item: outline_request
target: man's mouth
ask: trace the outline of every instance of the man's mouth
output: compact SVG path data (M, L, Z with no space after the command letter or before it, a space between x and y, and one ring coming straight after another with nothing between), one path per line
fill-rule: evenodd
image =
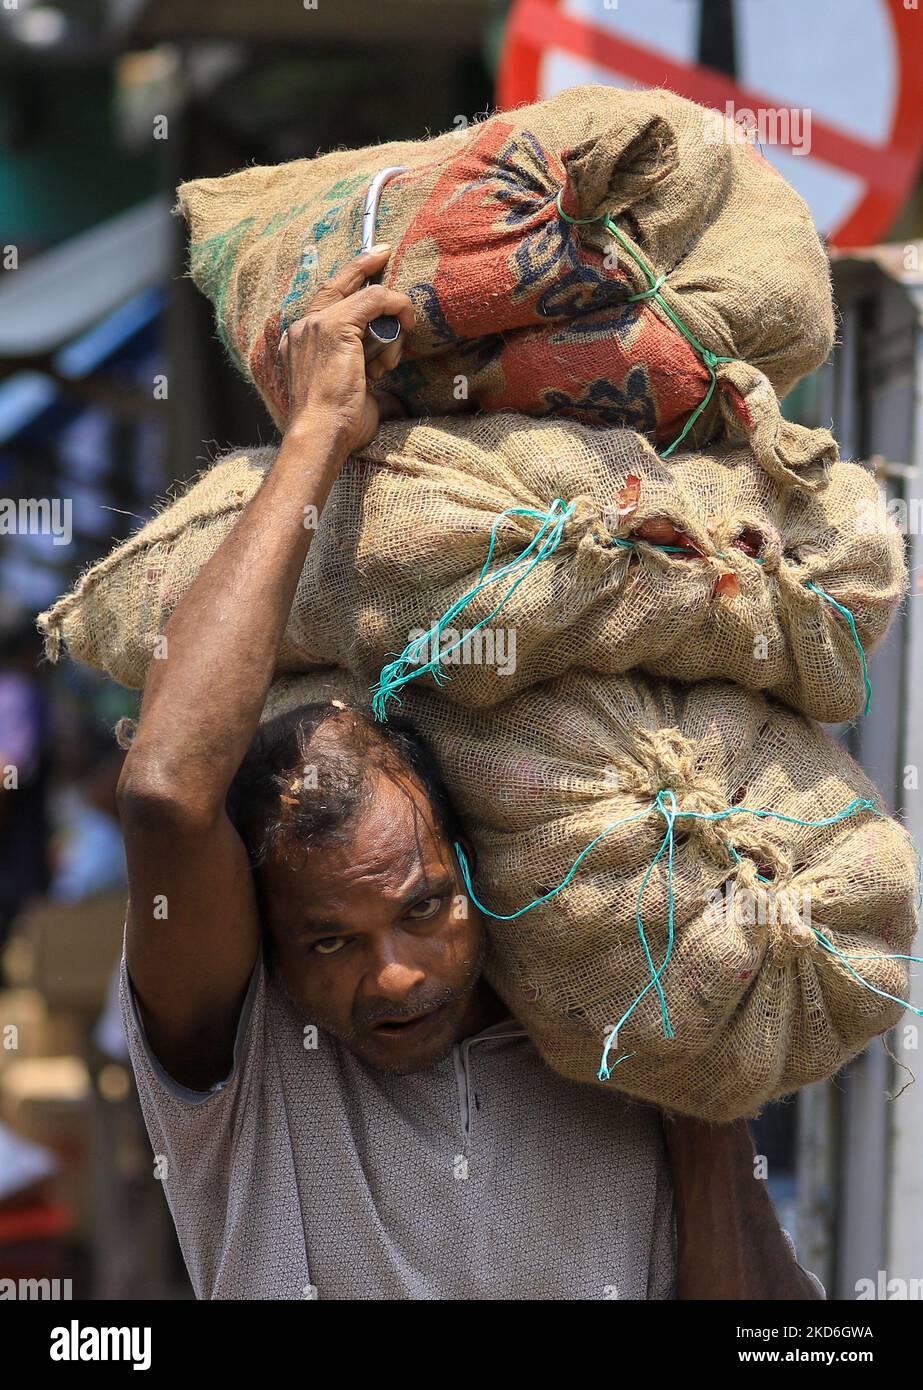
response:
M445 1004L409 1017L378 1020L369 1030L378 1038L396 1041L420 1037L428 1030L443 1013Z

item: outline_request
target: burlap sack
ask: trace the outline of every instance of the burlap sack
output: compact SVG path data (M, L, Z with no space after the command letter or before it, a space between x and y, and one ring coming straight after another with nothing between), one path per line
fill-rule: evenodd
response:
M834 331L827 259L805 203L760 155L735 124L671 92L585 86L425 141L386 144L184 183L177 207L189 221L191 276L214 305L220 335L233 361L258 389L278 424L288 412L286 385L277 351L281 331L304 312L318 286L360 249L363 200L375 173L396 165L408 170L385 187L377 224L377 238L394 244L385 282L412 296L418 318L404 361L384 382L416 416L480 409L572 416L590 424L632 426L667 447L706 396L712 379L699 347L717 356L717 391L688 442L705 442L721 430L749 442L761 464L776 475L792 471L805 487L817 485L836 448L827 430L808 431L781 419L777 397L826 359ZM699 346L678 330L671 314L680 318ZM600 219L609 213L617 233Z
M476 855L473 880L476 899L497 914L513 914L563 881L586 846L602 835L561 893L511 921L488 919L488 978L555 1069L578 1081L608 1085L678 1112L720 1122L754 1114L767 1102L834 1073L873 1037L898 1022L908 987L906 964L915 929L915 856L910 838L898 822L864 809L824 828L809 827L739 812L722 821L676 819L673 858L674 942L660 980L674 1037L666 1039L660 999L652 986L624 1022L608 1056L609 1080L597 1079L606 1040L652 978L635 919L642 882L665 838L666 819L650 805L668 788L679 811L718 812L735 805L814 822L833 818L860 799L878 802L875 789L839 746L805 719L762 697L720 682L684 686L641 678L594 678L580 672L528 691L493 711L465 710L422 690L409 695L405 711L433 748ZM668 951L668 873L664 853L644 889L639 910L652 961L659 968ZM275 714L330 695L362 702L352 678L327 674L279 682L267 712Z
M880 641L901 597L906 579L900 538L877 508L878 490L870 474L849 463L834 464L827 487L814 495L769 478L746 451L726 445L663 460L633 431L598 431L571 422L488 415L440 422L391 423L343 470L320 519L278 659L281 673L332 663L352 668L372 685L383 667L478 583L496 515L513 506L544 513L557 497L575 506L557 547L520 582L492 622L478 629L513 583L488 586L421 651L422 662L439 655L446 697L466 705L489 705L575 666L613 675L636 668L688 681L718 676L769 691L821 721L853 718L867 700L861 655L846 618L830 600L850 610L866 653ZM63 638L72 656L139 687L164 622L257 489L273 455L265 449L219 461L194 487L83 577L76 589L40 618L52 657ZM698 551L677 555L643 542L628 548L614 544L654 517L668 517L690 537ZM534 516L512 516L496 527L495 571L520 554L540 529ZM639 479L637 503L618 506L630 478ZM403 675L421 671L421 661L409 661Z

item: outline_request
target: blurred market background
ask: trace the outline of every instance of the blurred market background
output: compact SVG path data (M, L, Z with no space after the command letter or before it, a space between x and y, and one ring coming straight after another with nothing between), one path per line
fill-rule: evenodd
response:
M830 243L842 332L832 361L791 396L786 410L807 424L831 424L845 455L868 463L888 500L906 504L911 596L885 647L872 661L875 701L868 717L837 732L919 838L923 830L918 777L923 760L923 497L923 269L923 15L914 0L502 0L63 0L0 2L0 499L70 499L74 536L0 533L0 772L15 766L19 784L0 788L0 1277L71 1278L74 1297L190 1297L134 1092L111 990L124 910L124 867L113 798L121 760L110 730L136 699L83 668L43 663L32 620L89 564L148 517L156 498L226 447L275 437L258 399L225 362L206 302L184 277L183 229L169 211L178 181L325 151L452 129L495 107L533 99L581 81L667 85L720 109L763 102L812 113L811 151L762 131L764 153L806 195ZM754 1127L774 1198L803 1260L838 1298L855 1298L858 1279L923 1279L923 1085L917 1084L919 1025L912 1016L831 1081L770 1109ZM923 980L911 997L923 1007Z

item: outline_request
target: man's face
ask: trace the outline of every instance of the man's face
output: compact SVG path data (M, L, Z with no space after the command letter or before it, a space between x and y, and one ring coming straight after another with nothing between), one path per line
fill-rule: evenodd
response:
M483 921L467 898L451 845L435 827L431 806L422 788L409 775L398 782L376 771L372 801L348 828L349 843L288 853L288 862L274 855L261 871L274 964L288 996L308 1024L319 1025L345 1041L354 1053L374 1068L403 1073L426 1068L446 1055L457 1038L481 971L484 946Z

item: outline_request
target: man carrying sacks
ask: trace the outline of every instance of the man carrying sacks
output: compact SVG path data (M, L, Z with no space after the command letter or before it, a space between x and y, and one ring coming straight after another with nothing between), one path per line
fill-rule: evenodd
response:
M224 458L40 618L52 657L60 646L146 694L122 789L132 888L122 994L150 1136L176 1176L166 1191L201 1296L652 1298L817 1296L779 1232L741 1117L835 1070L901 1016L915 924L914 849L860 771L809 718L851 719L870 701L867 654L883 637L907 584L899 536L879 522L874 480L838 458L832 436L784 421L777 397L827 356L833 324L826 260L804 204L734 132L715 142L713 117L672 94L585 88L432 141L343 153L183 186L194 278L213 299L223 341L286 431L281 448ZM379 219L396 247L355 261L366 187L391 165ZM363 331L381 313L398 316L399 340L363 373ZM517 639L504 662L457 659L500 623Z
M483 978L484 920L466 886L463 865L470 863L447 796L423 745L412 731L368 719L339 701L269 717L258 732L279 645L314 532L303 525L306 507L322 511L341 466L376 433L382 405L367 388L362 338L372 317L393 313L407 331L414 316L409 298L390 289L359 287L388 260L383 248L341 271L288 333L284 361L291 409L276 466L177 606L165 629L170 658L153 662L119 792L131 882L121 996L133 1063L153 1148L164 1157L165 1188L197 1295L206 1298L814 1299L820 1287L797 1263L762 1182L754 1180L752 1146L744 1123L712 1128L685 1117L664 1122L656 1109L553 1073ZM368 368L373 380L399 364L399 344Z

